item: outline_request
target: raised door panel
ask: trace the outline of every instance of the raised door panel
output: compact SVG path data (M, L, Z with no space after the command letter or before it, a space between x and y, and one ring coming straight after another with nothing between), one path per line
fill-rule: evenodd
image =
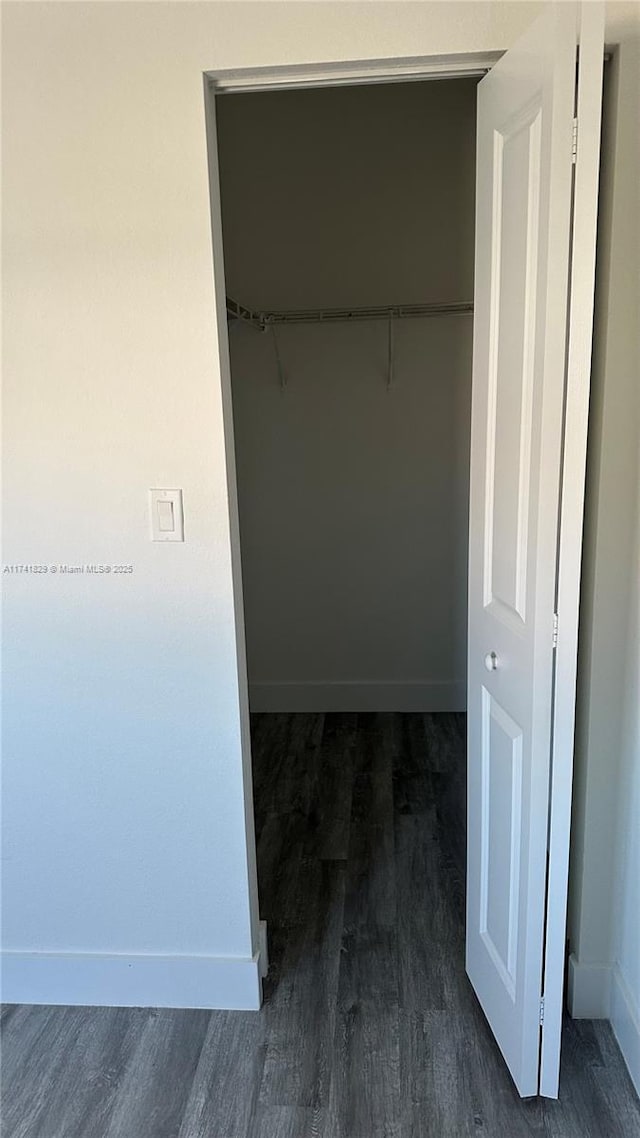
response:
M538 100L493 133L493 168L492 281L488 402L484 594L486 605L492 605L496 615L517 624L526 620L527 567L533 385L539 209L541 109Z

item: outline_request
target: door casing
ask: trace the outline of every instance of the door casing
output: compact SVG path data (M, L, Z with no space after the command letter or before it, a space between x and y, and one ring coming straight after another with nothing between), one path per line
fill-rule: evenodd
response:
M219 168L215 107L216 96L234 94L344 86L483 77L504 54L504 50L487 52L347 61L327 61L310 64L206 71L203 76L207 132L216 326L218 342L229 512L236 648L237 654L243 777L253 952L266 944L266 925L259 916L253 797L248 685L237 486L229 346L227 320Z

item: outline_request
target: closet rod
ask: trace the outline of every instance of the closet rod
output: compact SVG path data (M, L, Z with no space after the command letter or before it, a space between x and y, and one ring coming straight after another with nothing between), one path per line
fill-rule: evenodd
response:
M320 309L299 309L259 312L250 309L227 296L227 314L229 318L242 320L264 332L269 326L284 324L306 324L332 322L383 320L449 315L464 315L473 313L473 302L455 303L441 303Z

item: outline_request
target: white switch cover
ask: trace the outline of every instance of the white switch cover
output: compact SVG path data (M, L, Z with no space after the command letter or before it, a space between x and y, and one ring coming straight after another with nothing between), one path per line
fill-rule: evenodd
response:
M175 524L173 502L169 500L164 500L160 499L157 503L157 507L159 519L159 526L160 532L173 532L175 528Z
M151 489L150 497L151 541L165 541L184 542L184 528L182 490L178 489Z

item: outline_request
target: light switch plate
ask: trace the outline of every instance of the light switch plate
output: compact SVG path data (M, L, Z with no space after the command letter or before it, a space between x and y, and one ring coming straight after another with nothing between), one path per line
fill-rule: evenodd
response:
M182 489L151 489L149 493L150 497L150 508L151 540L165 542L184 542L184 525Z

